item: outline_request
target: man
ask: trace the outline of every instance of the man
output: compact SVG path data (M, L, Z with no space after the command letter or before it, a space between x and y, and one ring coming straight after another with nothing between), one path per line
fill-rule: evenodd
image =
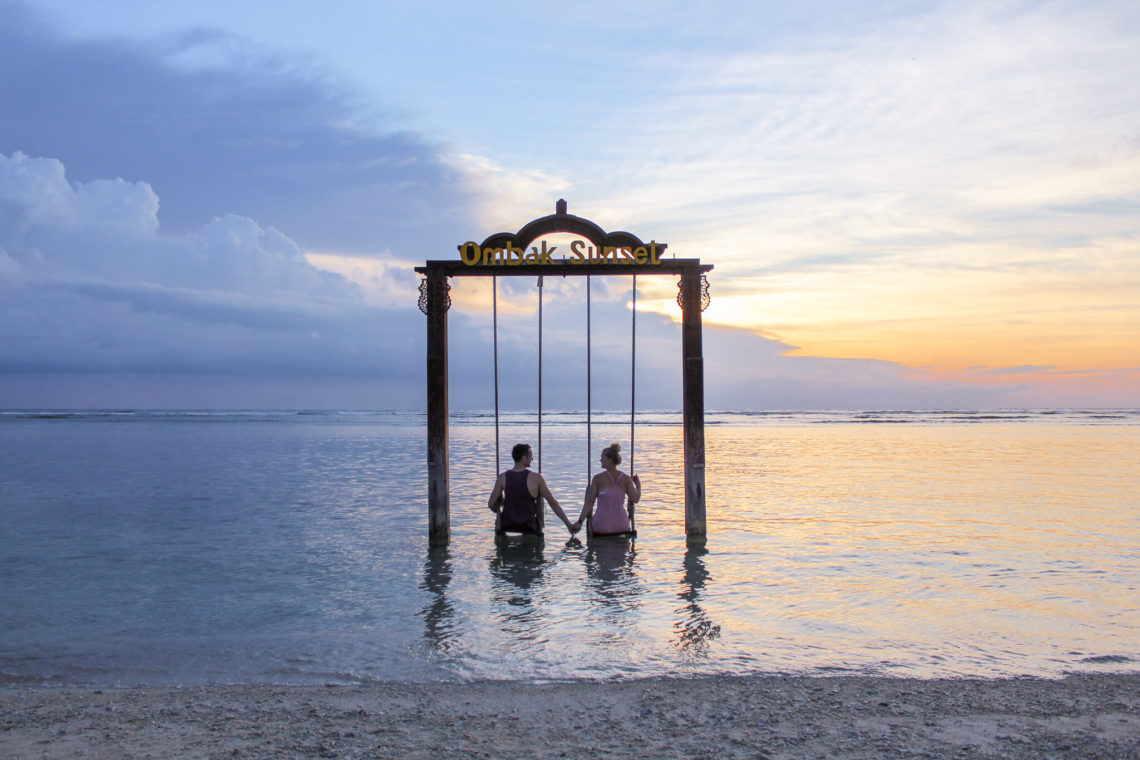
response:
M488 508L499 515L497 533L514 532L542 536L542 522L538 501L539 495L548 501L556 515L563 521L572 536L575 532L563 509L551 493L542 475L528 469L534 456L529 444L519 443L512 448L513 468L502 473L498 477L488 501Z

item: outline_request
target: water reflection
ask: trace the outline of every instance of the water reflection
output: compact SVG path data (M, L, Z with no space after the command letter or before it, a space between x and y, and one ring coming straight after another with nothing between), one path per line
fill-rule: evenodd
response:
M722 626L714 623L699 602L701 594L711 577L702 558L707 552L707 548L693 547L687 550L684 557L684 574L682 580L682 589L678 596L684 603L676 611L679 617L674 626L675 633L674 642L681 650L701 655L707 654L712 640L720 636Z
M538 589L543 582L544 566L544 540L527 537L496 537L495 548L489 562L489 567L493 580L493 596L495 600L518 606L529 606L532 602L532 592Z
M529 658L542 648L544 637L541 605L537 603L545 582L546 567L544 553L544 540L530 537L500 537L495 538L495 548L489 559L489 568L492 579L490 613L499 625L498 645L503 652L509 652L515 657Z
M584 557L588 584L595 593L595 600L601 607L619 612L639 606L642 592L642 584L635 570L636 556L636 539L626 536L603 537L589 540Z
M424 637L435 649L448 650L457 636L454 621L454 609L446 593L453 574L450 551L447 546L429 548L424 565L423 579L418 588L430 594L429 602L420 614L424 618L425 628Z

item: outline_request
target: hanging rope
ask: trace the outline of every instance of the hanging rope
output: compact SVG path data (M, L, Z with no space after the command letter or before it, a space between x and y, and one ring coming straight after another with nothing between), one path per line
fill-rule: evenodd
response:
M632 477L635 473L634 465L635 445L635 421L636 399L636 319L637 277L635 273L632 277L631 341L631 400L630 423L630 447L629 470ZM630 525L631 533L636 536L635 505L631 502L629 506Z
M587 337L586 345L587 351L587 377L586 381L587 395L587 480L592 474L592 380L591 277L586 275ZM636 322L637 276L633 275L631 322L631 392L630 425L630 448L629 465L631 473L634 472L636 397Z
M493 308L493 346L494 368L494 388L496 456L496 479L502 470L500 456L500 419L498 357L497 318L497 277L493 275L492 280Z
M587 336L586 346L587 352L587 376L586 380L587 396L587 472L586 482L589 483L592 473L592 378L591 321L591 276L586 275Z
M630 422L630 451L629 462L630 474L634 473L635 431L636 387L636 349L637 277L635 273L632 278L633 283L632 294L631 325L631 399Z
M543 275L538 275L538 284L539 297L538 304L538 473L542 473L542 413L543 407L542 400L543 382L542 365L543 347L542 343L543 333Z
M592 334L591 277L586 275L586 305L587 309L586 320L587 327L586 348L587 355L586 359L587 375L586 381L587 395L587 483L592 478L591 462L592 458ZM637 292L636 275L633 275L631 322L631 397L630 420L630 447L629 462L630 474L634 473L636 392L636 296ZM636 535L632 504L630 510L630 518L631 534ZM541 290L540 292L540 334L541 332ZM540 356L541 354L541 337L540 339Z

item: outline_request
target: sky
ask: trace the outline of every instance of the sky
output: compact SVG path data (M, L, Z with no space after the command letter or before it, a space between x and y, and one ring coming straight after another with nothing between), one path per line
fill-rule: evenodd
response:
M1133 2L681 2L544 4L513 2L153 2L138 0L0 0L0 408L267 408L422 409L425 404L425 327L413 266L458 256L458 244L517 229L566 198L571 213L669 245L669 254L713 264L704 329L706 407L755 409L1140 407L1140 4ZM640 277L637 294L636 393L641 409L680 408L680 315L672 277ZM491 283L458 277L449 314L452 408L487 408L493 405ZM543 393L564 409L585 406L585 281L572 277L543 286ZM632 327L630 278L606 277L591 282L594 403L601 409L629 404ZM498 286L501 395L507 408L535 407L538 289L532 279L510 278Z

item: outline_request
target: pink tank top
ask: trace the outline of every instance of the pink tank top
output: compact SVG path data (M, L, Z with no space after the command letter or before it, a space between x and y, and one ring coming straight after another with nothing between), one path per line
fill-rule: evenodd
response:
M615 479L607 472L603 473L601 479L605 487L600 489L597 494L596 507L592 520L592 532L603 534L628 532L630 528L628 513L625 507L626 491L622 486L624 476L620 472Z

